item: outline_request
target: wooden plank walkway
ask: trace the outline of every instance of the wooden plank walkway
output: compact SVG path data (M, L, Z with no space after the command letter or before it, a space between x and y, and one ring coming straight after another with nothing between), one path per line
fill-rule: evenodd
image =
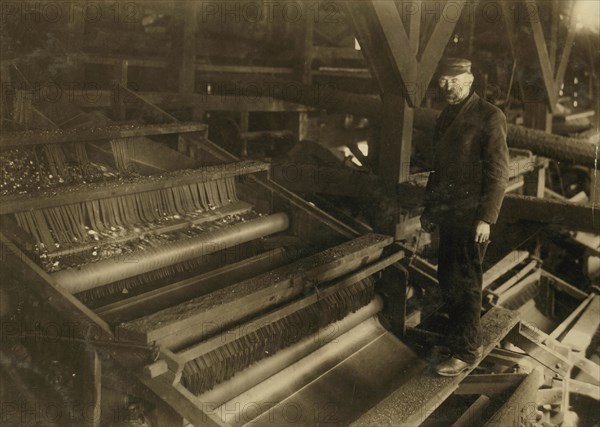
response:
M447 398L457 389L460 383L471 371L466 371L455 377L442 377L432 372L429 368L425 368L420 375L415 376L350 425L357 426L418 426ZM519 321L518 313L513 311L495 307L483 316L482 321L483 340L484 350L482 360L497 345Z

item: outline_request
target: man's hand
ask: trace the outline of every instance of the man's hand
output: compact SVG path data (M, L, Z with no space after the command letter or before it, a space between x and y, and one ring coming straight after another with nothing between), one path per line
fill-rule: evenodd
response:
M436 224L431 221L425 216L422 215L420 218L421 225L423 230L426 232L431 233L435 230Z
M475 236L475 241L479 243L484 243L489 240L490 234L490 224L484 221L480 220L478 220L476 225Z

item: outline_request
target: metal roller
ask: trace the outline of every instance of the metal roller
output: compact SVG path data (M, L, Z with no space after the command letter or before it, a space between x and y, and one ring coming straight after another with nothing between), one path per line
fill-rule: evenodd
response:
M211 390L198 396L199 401L206 402L216 405L221 405L243 393L251 387L260 383L301 359L312 353L324 345L338 339L341 335L374 316L382 310L383 304L381 297L376 296L369 304L350 314L341 320L325 327L319 333L306 337L289 347L281 350L274 355L264 359L254 364L251 369L247 369L237 373L233 378L216 386ZM326 339L315 339L315 337L326 337Z
M120 259L111 258L77 268L62 270L51 275L56 285L73 294L84 291L164 267L207 255L265 236L286 230L289 226L289 219L286 213L277 213L252 220L245 223L237 224L223 229L205 233L199 236L154 248Z

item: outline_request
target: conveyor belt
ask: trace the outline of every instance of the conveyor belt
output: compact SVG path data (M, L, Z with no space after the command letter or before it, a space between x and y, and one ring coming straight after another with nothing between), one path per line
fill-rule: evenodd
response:
M17 243L12 252L25 266L23 282L34 276L36 290L61 312L84 326L97 325L102 335L93 336L95 348L110 348L110 355L192 423L206 418L206 407L197 395L204 393L220 394L221 404L241 393L315 351L332 355L331 350L320 350L331 338L338 338L381 310L382 302L375 292L379 272L405 257L390 237L373 233L362 236L269 181L263 173L269 166L259 162L226 161L222 164L152 176L124 176L102 183L69 185L36 193L4 195L2 233ZM373 340L381 343L394 341L373 319L357 330L356 339L347 334L348 348L333 359ZM117 163L123 170L131 153L127 153L129 140L111 141ZM52 136L44 146L58 148L61 140ZM142 358L128 347L142 349ZM220 152L209 145L206 153ZM260 174L243 180L240 175ZM391 348L399 348L398 340Z

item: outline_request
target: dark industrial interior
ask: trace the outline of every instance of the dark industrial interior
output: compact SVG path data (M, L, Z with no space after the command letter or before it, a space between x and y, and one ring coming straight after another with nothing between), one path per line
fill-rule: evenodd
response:
M5 426L425 426L599 426L600 372L600 5L596 0L101 0L55 1L1 1L0 206L0 425ZM426 180L433 167L433 131L444 104L434 75L443 57L470 58L476 94L506 114L510 179L483 263L482 359L456 377L437 376L431 366L431 351L447 334L437 268L438 234L421 228Z

